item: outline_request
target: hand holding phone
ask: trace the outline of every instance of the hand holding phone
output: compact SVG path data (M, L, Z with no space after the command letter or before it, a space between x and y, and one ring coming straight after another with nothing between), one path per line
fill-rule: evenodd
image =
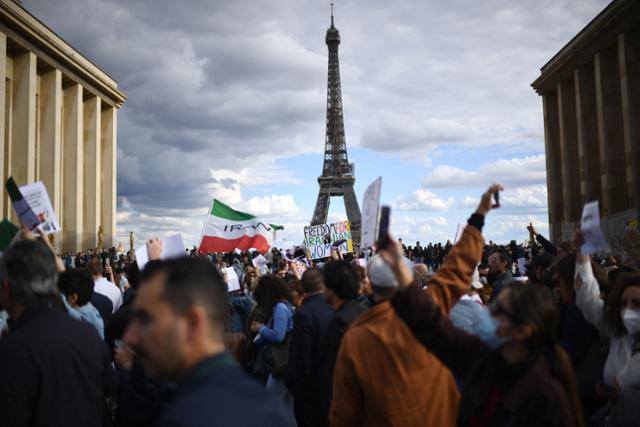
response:
M381 209L379 227L378 232L378 236L376 246L379 249L383 249L387 247L390 241L389 236L390 214L391 207L387 206L382 206Z

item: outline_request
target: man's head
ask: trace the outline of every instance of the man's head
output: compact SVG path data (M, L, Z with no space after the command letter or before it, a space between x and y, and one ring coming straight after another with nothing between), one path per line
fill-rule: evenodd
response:
M499 248L492 251L489 256L488 260L489 272L491 276L497 277L507 271L511 263L509 257L504 249Z
M211 263L203 259L186 257L167 261L153 261L147 264L142 274L142 279L133 304L133 317L124 334L124 341L134 348L137 354L141 359L148 374L173 379L179 379L200 361L224 350L223 335L228 319L227 297L224 282Z
M58 279L58 288L65 296L69 304L73 307L81 307L87 304L89 301L93 292L94 286L94 281L90 272L84 268L79 268L75 269L71 269L61 273Z
M0 260L0 309L6 310L11 318L16 322L25 309L42 299L58 295L57 283L58 275L55 258L52 252L44 243L37 240L27 240L16 243L5 252Z
M92 258L86 265L86 267L89 271L93 277L94 279L98 279L102 277L103 273L103 268L102 261L98 258Z
M312 268L305 271L302 276L301 279L302 288L305 294L308 295L324 291L324 285L322 272L317 268Z
M324 274L325 294L328 303L335 304L341 301L357 298L360 287L360 282L356 271L351 263L341 260L329 261L324 266Z
M413 268L414 276L416 280L421 288L427 286L429 279L429 274L427 265L422 263L414 264Z
M374 294L377 299L389 299L399 290L399 282L390 266L384 261L380 255L376 254L367 262L367 270Z

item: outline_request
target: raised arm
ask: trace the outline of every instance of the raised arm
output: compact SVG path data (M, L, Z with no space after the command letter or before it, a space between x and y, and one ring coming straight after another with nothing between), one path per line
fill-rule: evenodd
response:
M574 280L574 285L576 293L576 304L583 314L586 320L599 330L600 335L609 336L610 332L606 326L604 320L604 302L601 297L598 283L593 273L590 257L581 253L580 248L583 242L579 231L573 236L576 243L577 253Z
M494 194L503 188L497 184L492 186L483 194L477 210L469 219L460 239L445 258L444 263L432 279L427 290L435 302L445 314L449 314L453 306L461 296L468 292L474 270L481 261L484 242L481 233L485 216L491 209L499 206L493 204Z
M261 327L259 331L261 336L267 341L273 343L281 343L284 339L286 335L289 317L289 310L285 303L277 303L273 311L273 323L271 328L265 325Z
M420 343L439 358L441 362L450 368L453 373L461 378L465 376L469 367L473 365L473 361L491 354L491 349L477 337L467 333L455 327L450 320L433 301L431 295L421 290L417 284L413 284L396 295L391 303L399 316L407 325Z
M545 252L555 256L557 253L557 249L553 243L552 243L542 235L536 232L534 225L530 223L527 227L528 231L535 236L536 241L544 248Z

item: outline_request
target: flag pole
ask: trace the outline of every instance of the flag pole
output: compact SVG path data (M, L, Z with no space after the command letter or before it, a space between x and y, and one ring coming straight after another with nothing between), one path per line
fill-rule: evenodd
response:
M204 234L205 229L208 222L208 219L211 211L213 207L213 203L215 202L215 199L212 199L209 206L202 229L201 234L198 245L198 251L199 251L202 241Z

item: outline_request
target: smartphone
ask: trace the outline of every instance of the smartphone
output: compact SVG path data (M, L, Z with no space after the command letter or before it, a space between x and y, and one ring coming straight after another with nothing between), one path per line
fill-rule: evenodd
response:
M495 203L498 208L500 205L499 194L501 193L498 191L497 190L494 194Z
M388 245L389 239L388 235L389 233L390 216L390 212L391 208L388 206L382 206L381 208L377 244L378 249L383 249Z

